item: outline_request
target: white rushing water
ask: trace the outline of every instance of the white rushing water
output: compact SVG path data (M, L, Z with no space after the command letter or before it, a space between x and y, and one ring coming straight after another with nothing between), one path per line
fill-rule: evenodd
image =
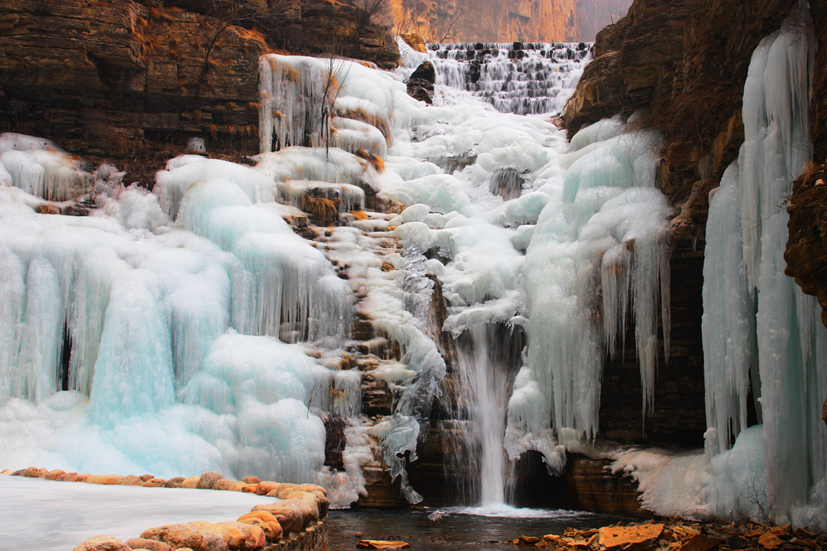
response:
M506 458L540 450L551 472L563 470L567 445L586 450L598 432L601 368L633 325L646 412L652 410L658 351L669 352L668 200L655 185L661 138L654 132L629 131L622 115L583 128L570 140L544 116L498 112L506 99L439 87L434 107L408 97L403 79L429 58L443 79L467 45L420 54L401 44L403 65L395 75L346 60L267 55L261 59L261 152L250 167L190 154L169 160L151 192L122 184L113 166L89 174L53 143L8 133L0 141L0 467L175 476L217 471L229 476L323 483L336 506L346 506L364 492L363 466L382 461L412 503L422 498L408 482L406 468L427 432L431 405L448 370L427 315L433 279L439 279L449 314L443 329L474 336L474 351L463 359L472 445L480 449L481 496L491 511L504 510ZM811 45L788 30L764 40L750 70L744 113L747 135L739 170L732 166L711 205L706 294L726 293L704 316L709 453L673 455L650 449L619 454L616 466L638 476L646 505L663 514L721 513L735 505L739 486L749 474L755 495L773 496L771 516L817 527L825 509L824 430L814 419L817 392L825 393L824 338L814 307L782 273L787 214L777 207L806 158L806 61ZM558 110L573 87L587 48L482 47L480 90L522 63L549 62L531 78L549 81L541 72L559 67L552 101L524 111ZM393 415L370 420L360 412L362 373L336 360L357 347L349 332L357 315L399 350L399 359L374 358L369 376L386 383L394 396ZM486 342L486 329L497 324L526 331L528 343L513 384L489 361L499 343ZM345 447L339 472L325 466L325 420L344 419ZM295 233L287 221L305 215L300 209L341 220L311 241ZM87 218L39 213L72 196L94 206ZM761 404L766 425L747 428L745 412L750 379ZM372 200L406 206L400 214L366 213ZM790 80L791 88L761 86Z

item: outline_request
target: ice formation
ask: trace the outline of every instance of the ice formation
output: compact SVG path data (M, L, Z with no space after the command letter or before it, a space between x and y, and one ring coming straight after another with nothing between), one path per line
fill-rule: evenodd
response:
M566 446L586 446L597 433L602 366L607 357L634 345L640 366L645 413L651 410L659 350L669 359L668 199L654 186L660 139L654 132L629 131L622 115L585 127L571 139L544 118L503 112L557 111L588 58L586 46L484 46L479 75L460 74L457 61L473 49L467 45L437 48L420 55L401 43L403 66L395 75L347 60L269 55L261 58L261 152L250 167L195 155L176 157L157 175L153 193L123 184L115 167L102 167L93 175L47 140L6 133L0 140L0 465L105 472L149 472L166 477L207 471L324 483L336 505L348 505L364 492L363 466L379 461L403 481L403 495L413 503L421 498L407 480L406 466L429 431L430 409L447 369L437 335L442 328L476 342L461 375L477 397L491 398L467 408L485 476L484 499L503 501L503 449L513 458L529 449L541 451L552 471L564 468ZM773 519L824 527L826 431L811 416L827 387L823 358L827 351L813 302L782 274L787 214L778 205L807 158L806 109L811 39L788 26L761 43L750 69L743 110L748 141L711 200L707 253L704 324L707 392L707 451L674 455L652 449L618 454L615 466L639 477L645 505L662 514L724 514L748 494L773 496ZM392 389L393 415L371 421L361 411L362 372L336 361L350 346L354 318L369 325L379 343L399 351L395 358L376 358L370 375ZM497 324L526 332L528 344L509 397L501 392L511 382L487 372L486 332ZM407 97L404 77L429 58L441 76L434 107ZM326 420L343 419L344 448L339 471L325 466ZM63 202L82 197L93 207L88 217L62 216ZM437 280L449 315L441 328L433 324ZM328 226L312 241L293 231L306 219ZM759 396L764 425L748 427L747 409ZM477 95L444 86L450 79L474 82ZM536 78L554 83L537 100ZM623 343L627 322L633 324L635 343ZM392 214L373 211L402 203ZM799 473L782 485L780 474ZM505 95L484 92L506 87Z
M815 43L803 13L796 13L777 32L765 38L753 54L744 91L745 140L738 159L727 169L720 186L711 196L704 271L704 309L703 326L707 419L706 454L676 456L644 450L622 453L614 467L633 473L641 481L644 505L659 513L755 519L827 529L827 429L821 421L821 404L827 388L824 366L827 352L827 332L819 320L815 299L804 295L791 278L784 275L788 214L784 205L796 176L802 173L811 155L808 114ZM748 428L748 409L755 408L757 424Z

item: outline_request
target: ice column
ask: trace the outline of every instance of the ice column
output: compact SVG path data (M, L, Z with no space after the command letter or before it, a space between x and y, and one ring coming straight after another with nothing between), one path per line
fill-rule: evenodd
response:
M825 478L827 430L820 418L820 404L827 390L825 363L827 348L825 329L818 321L815 298L805 296L790 277L784 274L788 216L785 205L792 188L792 182L803 170L812 153L808 117L815 41L806 23L808 17L803 10L786 21L781 30L763 40L753 55L745 87L743 113L745 140L738 160L741 167L741 222L744 233L744 255L750 288L757 297L758 309L756 321L764 423L764 452L767 471L768 494L777 522L785 521L795 503L808 501L810 489Z

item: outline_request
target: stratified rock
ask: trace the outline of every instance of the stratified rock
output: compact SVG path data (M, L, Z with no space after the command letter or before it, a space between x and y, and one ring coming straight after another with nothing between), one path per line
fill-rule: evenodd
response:
M421 53L427 53L426 44L423 38L417 33L413 32L414 33L402 33L398 36L404 41L414 50Z
M131 538L125 543L132 549L146 549L150 551L172 551L173 548L168 544L161 541L141 538Z
M76 551L131 551L131 548L121 540L115 537L106 535L100 535L87 540L73 550Z
M174 524L149 529L144 531L141 535L142 539L158 540L167 543L174 549L178 549L182 547L188 547L195 551L228 551L227 545L221 536L212 532L206 532L195 527L189 524Z
M220 473L212 472L208 472L201 475L195 488L202 489L213 489L214 484L218 481L224 477Z

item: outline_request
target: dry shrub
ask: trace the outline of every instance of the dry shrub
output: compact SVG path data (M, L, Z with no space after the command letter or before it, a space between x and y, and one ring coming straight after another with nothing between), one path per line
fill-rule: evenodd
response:
M155 7L149 7L149 15L151 19L162 21L171 22L175 22L175 17L173 16L167 11L163 9Z
M357 156L369 162L374 168L377 172L381 173L384 171L385 167L383 159L381 157L368 152L362 148L359 148L356 153Z
M339 221L338 205L338 201L333 200L323 197L316 197L304 196L302 200L302 210L308 213L313 220L319 224L325 226L334 224Z

